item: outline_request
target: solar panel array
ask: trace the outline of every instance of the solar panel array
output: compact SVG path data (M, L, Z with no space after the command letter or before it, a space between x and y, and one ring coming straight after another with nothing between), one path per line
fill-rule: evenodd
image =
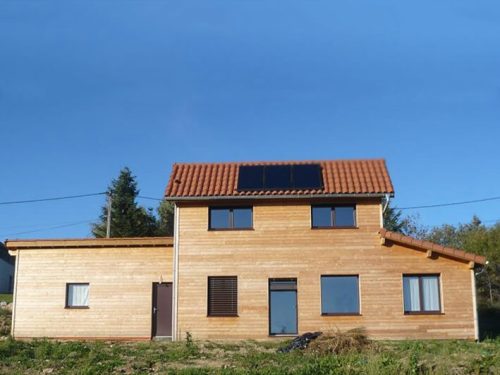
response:
M273 165L251 166L240 166L238 178L238 190L299 190L320 189L323 187L321 170L320 164L302 164L300 165Z

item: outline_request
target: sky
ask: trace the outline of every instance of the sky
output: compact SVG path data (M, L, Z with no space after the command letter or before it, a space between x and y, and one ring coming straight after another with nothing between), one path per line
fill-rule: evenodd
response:
M0 202L103 192L125 165L136 175L142 195L161 198L174 162L194 162L368 158L385 158L396 192L393 205L401 207L443 203L500 196L500 3L496 0L461 1L453 0L408 2L396 1L287 1L228 0L54 1L0 0ZM0 238L89 237L91 221L96 221L105 197L94 197L30 204L0 205ZM500 200L475 204L405 211L419 216L420 224L427 226L468 222L475 213L489 225L500 219ZM156 201L140 200L147 207L156 207Z

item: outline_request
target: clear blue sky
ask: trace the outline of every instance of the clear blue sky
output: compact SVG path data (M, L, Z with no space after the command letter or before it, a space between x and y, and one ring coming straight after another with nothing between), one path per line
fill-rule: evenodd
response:
M0 167L0 202L104 191L123 166L129 166L137 176L142 195L161 197L174 161L288 160L384 157L387 161L396 190L395 205L404 206L456 201L500 195L500 3L496 0L461 1L457 0L407 2L397 1L169 1L0 1ZM16 233L96 219L104 198L94 198L24 205L0 206L0 238L53 237L79 237L89 235L89 223L30 233ZM420 211L423 225L465 222L475 213L485 220L500 219L500 200L478 204Z

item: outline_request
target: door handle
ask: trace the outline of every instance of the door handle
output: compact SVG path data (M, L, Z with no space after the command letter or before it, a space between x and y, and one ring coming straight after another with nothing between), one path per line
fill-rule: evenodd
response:
M158 309L155 307L153 307L153 314L156 314Z

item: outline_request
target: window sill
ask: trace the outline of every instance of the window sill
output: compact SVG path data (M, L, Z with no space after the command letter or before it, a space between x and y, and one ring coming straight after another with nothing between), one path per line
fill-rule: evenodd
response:
M444 315L444 313L440 311L419 311L417 312L404 312L404 315L409 315L407 316L416 315Z
M72 310L78 310L85 309L89 309L89 306L65 306L65 309Z
M208 315L205 317L210 318L237 318L240 316L237 314L228 314L226 315Z
M255 229L253 228L208 228L208 231L212 232L223 231L252 231Z
M322 313L321 316L362 316L362 314L358 313Z
M330 227L311 227L312 230L327 230L344 229L359 229L359 227L357 226L334 226Z
M271 333L267 336L272 337L297 337L298 335L298 333L282 334L271 334Z

